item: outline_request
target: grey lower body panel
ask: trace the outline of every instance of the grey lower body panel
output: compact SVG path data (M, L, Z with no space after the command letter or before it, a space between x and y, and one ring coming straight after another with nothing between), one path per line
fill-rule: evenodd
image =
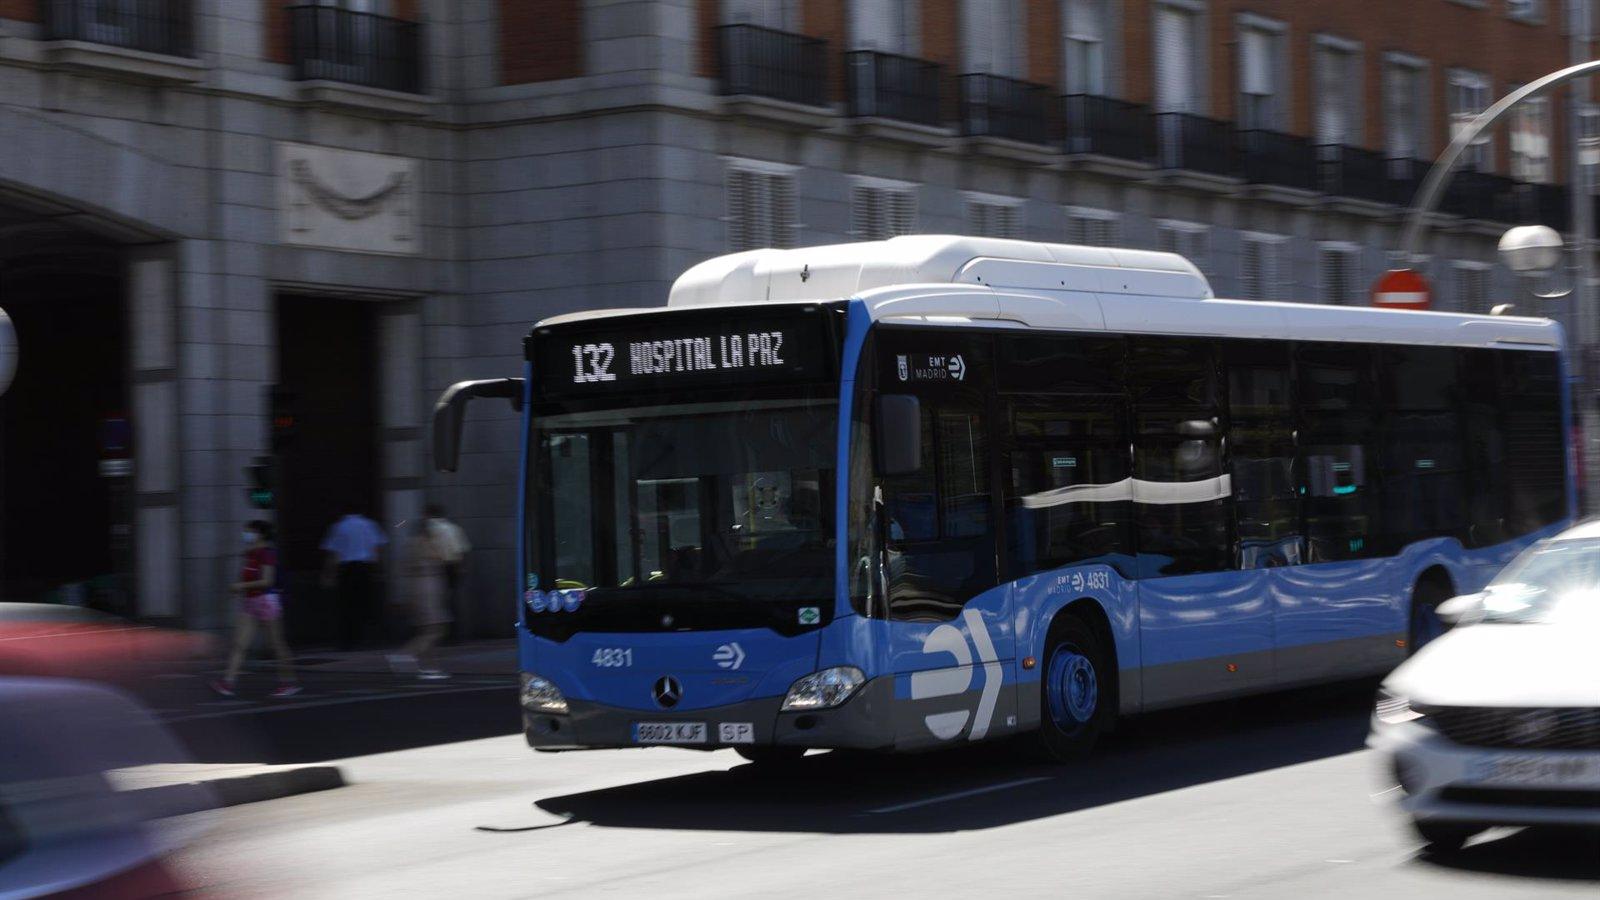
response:
M670 745L684 748L710 750L741 746L777 746L828 749L889 749L894 745L893 676L884 676L867 682L851 699L838 708L808 712L780 712L782 697L761 698L718 707L687 710L631 709L578 700L569 700L570 713L565 716L523 712L523 730L528 744L535 749L551 751L649 746L635 743L634 724L641 722L705 722L707 742ZM720 723L751 723L755 737L751 744L729 744L718 741Z

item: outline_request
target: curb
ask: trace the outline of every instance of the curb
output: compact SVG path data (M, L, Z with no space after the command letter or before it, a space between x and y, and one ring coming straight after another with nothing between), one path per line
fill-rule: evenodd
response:
M347 784L338 766L313 765L270 772L222 778L206 781L215 795L218 807L227 807L340 788Z
M309 765L250 774L199 779L120 792L130 801L134 802L152 818L165 818L339 788L347 785L340 767L328 765Z

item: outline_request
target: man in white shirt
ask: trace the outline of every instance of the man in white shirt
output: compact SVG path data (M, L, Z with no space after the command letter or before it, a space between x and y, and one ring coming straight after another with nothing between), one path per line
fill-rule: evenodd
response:
M381 550L388 540L381 527L352 506L349 512L330 527L321 544L325 559L322 582L325 588L337 585L340 608L340 647L350 650L359 644L364 628L374 609L374 574L381 557Z
M470 552L471 546L464 530L446 517L446 509L440 504L434 503L428 505L425 510L428 526L442 550L446 580L447 600L451 609L458 613L452 620L460 624L458 594L462 583L465 556Z

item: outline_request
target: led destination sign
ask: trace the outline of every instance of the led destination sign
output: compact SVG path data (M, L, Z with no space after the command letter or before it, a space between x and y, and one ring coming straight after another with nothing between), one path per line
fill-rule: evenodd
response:
M832 377L838 345L826 310L820 309L776 319L770 316L756 318L724 313L720 319L655 316L607 320L566 328L542 329L533 336L533 360L536 377L544 395L568 397L629 390L649 390L772 382L811 381Z

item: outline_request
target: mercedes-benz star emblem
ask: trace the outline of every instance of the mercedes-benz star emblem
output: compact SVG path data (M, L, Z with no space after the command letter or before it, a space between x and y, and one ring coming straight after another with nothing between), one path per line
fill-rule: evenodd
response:
M652 695L658 705L663 708L672 708L680 701L683 691L682 686L678 680L671 676L663 676L654 683L652 690Z

